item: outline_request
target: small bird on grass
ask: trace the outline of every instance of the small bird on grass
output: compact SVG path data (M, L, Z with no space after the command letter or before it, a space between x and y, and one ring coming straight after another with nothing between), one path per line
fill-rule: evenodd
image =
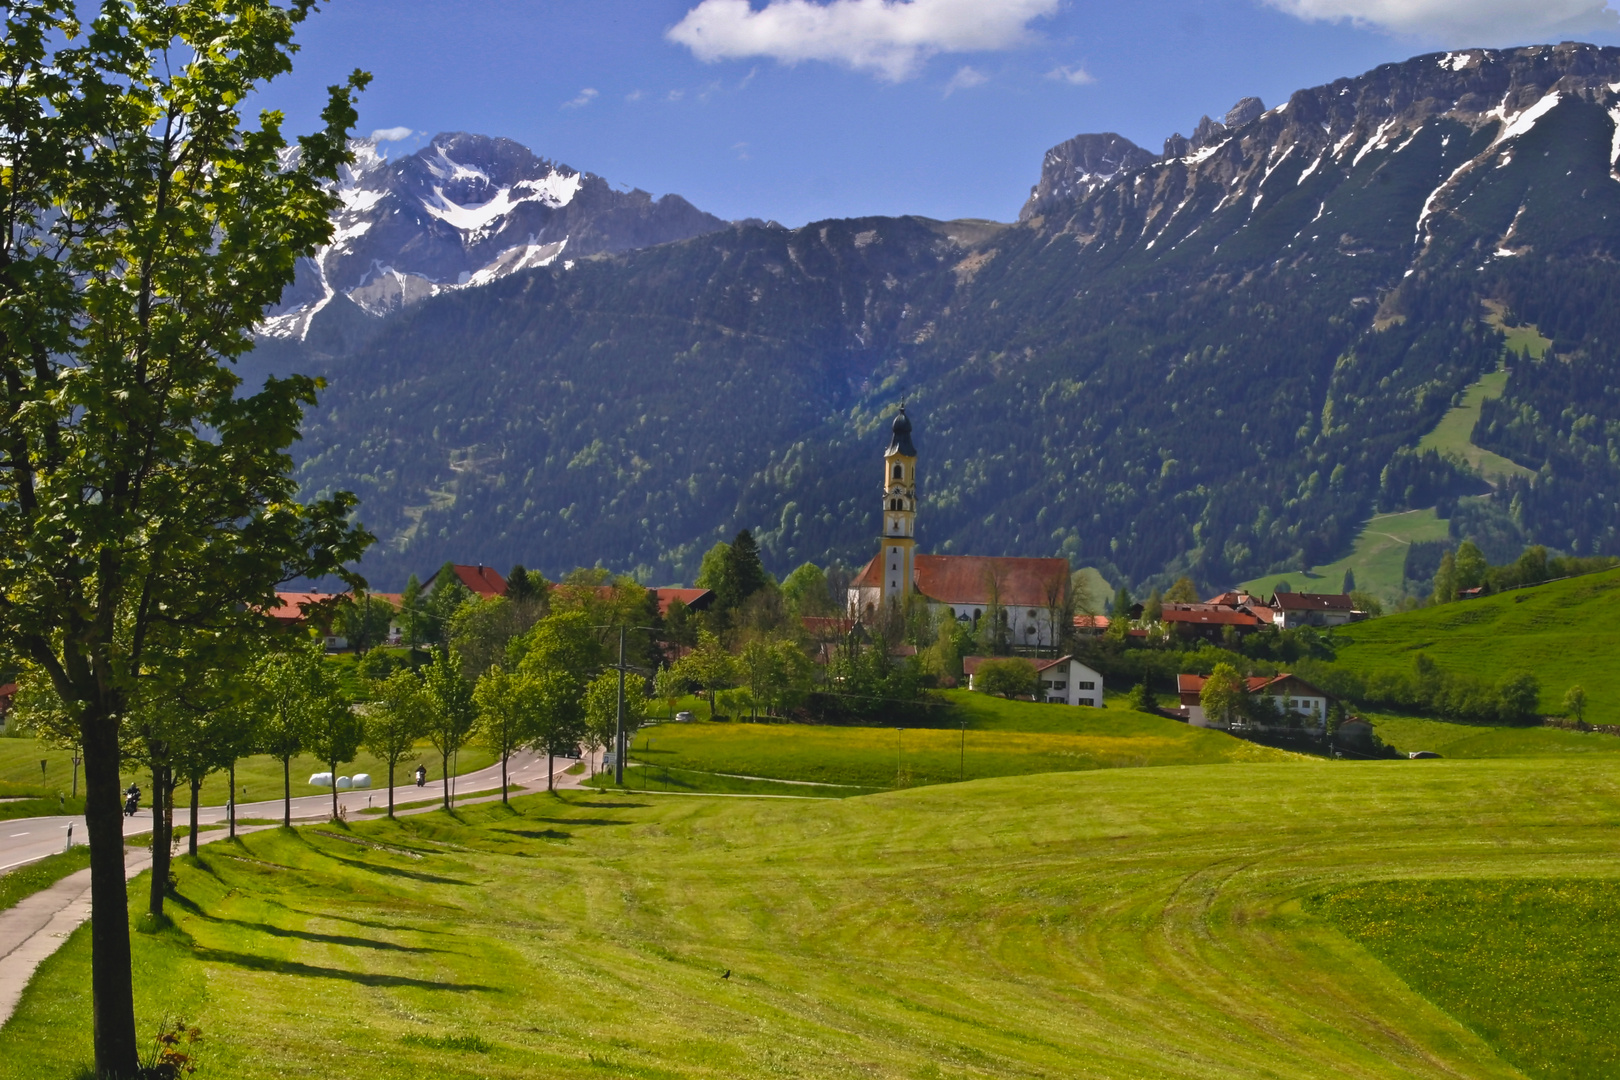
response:
M720 978L725 979L729 979L731 976L731 970L727 969Z

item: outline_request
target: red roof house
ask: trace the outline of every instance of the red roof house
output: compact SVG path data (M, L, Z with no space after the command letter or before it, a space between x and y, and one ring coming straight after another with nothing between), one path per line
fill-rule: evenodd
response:
M487 597L492 596L504 596L507 588L505 579L498 571L480 564L474 566L470 565L452 564L451 568L463 585L476 595ZM439 571L435 571L433 575L422 584L423 591L431 590L438 577Z

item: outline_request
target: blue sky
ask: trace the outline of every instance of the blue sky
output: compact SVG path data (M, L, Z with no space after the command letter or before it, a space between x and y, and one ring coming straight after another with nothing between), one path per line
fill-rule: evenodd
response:
M296 70L265 95L300 131L313 127L324 87L358 66L376 76L362 103L360 129L413 133L389 145L407 152L437 131L464 130L514 138L544 156L656 194L676 192L723 218L762 217L796 225L819 218L902 213L1011 220L1037 178L1044 149L1081 132L1114 130L1156 152L1172 131L1188 133L1204 113L1218 116L1240 97L1257 94L1271 107L1296 90L1436 48L1578 40L1620 45L1620 22L1604 0L1071 0L462 0L333 0L304 27Z

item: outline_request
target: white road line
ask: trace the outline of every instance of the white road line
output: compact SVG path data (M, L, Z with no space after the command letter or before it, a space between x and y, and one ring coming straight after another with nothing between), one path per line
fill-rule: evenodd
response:
M22 832L24 833L11 834L10 838L16 838L31 835L31 833L27 832Z

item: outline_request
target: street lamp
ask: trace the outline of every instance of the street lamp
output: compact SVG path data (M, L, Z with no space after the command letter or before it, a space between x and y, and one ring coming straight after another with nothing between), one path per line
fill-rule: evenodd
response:
M619 625L619 655L617 664L608 666L608 670L616 670L618 674L617 708L614 740L615 776L615 785L623 787L624 758L626 750L624 725L625 713L625 675L627 671L643 671L644 669L628 666L625 661L625 641L627 628L659 633L658 628L646 626L631 626ZM596 627L602 630L613 627Z

